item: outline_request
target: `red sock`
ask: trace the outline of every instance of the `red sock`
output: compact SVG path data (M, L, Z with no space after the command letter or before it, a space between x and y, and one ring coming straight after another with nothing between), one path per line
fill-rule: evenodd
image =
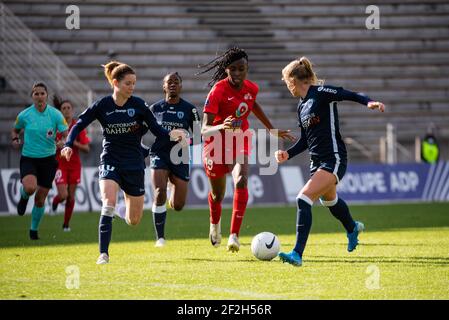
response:
M240 230L243 219L248 201L248 188L242 189L235 189L233 201L233 210L231 222L231 229L230 234L235 233L238 235Z
M210 222L213 224L218 224L220 220L221 216L222 210L221 202L214 202L212 196L210 192L209 191L208 198L210 213Z
M53 199L53 205L56 205L60 203L61 201L58 195L56 195Z
M64 225L68 226L74 209L75 201L73 200L67 200L65 206L64 224Z

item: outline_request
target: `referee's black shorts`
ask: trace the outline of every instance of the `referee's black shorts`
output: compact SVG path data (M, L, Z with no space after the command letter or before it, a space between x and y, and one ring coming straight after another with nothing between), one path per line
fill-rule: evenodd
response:
M27 157L22 155L20 161L20 172L21 180L28 175L32 175L36 176L37 180L37 185L47 189L51 189L54 178L57 170L58 164L55 155L43 158L35 158Z

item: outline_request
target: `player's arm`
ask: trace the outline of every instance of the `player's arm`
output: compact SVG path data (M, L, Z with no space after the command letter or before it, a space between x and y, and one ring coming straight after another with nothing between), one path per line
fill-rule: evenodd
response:
M271 134L280 138L285 139L292 141L294 141L297 139L291 133L290 135L290 130L281 130L275 129L261 107L258 103L259 102L255 101L254 104L252 111L253 113Z
M77 140L75 140L74 145L76 147L80 150L86 153L88 153L90 150L90 140L87 135L86 129L83 129L79 135Z
M308 149L307 139L306 138L305 133L302 127L301 128L301 135L300 139L298 139L294 145L290 147L287 151L281 150L276 151L275 153L275 157L278 163L282 163L294 157L299 154Z
M379 109L380 112L384 112L385 108L384 104L380 102L375 101L365 94L359 92L355 92L339 87L326 86L323 90L328 95L328 99L332 100L343 101L351 101L359 103L366 106L370 109ZM330 90L326 91L329 87Z
M220 132L221 130L230 129L232 128L232 124L233 118L232 116L227 117L223 122L223 123L217 125L213 125L214 120L216 115L206 112L203 115L203 122L201 130L201 135L205 138L211 137L212 136Z
M176 129L170 131L170 132L157 123L157 121L153 113L150 108L146 106L144 109L144 120L148 127L148 128L153 135L161 141L169 142L170 141L185 143L186 139L186 135L184 131Z
M14 148L18 148L22 143L20 136L24 129L24 125L23 120L21 116L21 114L19 114L16 119L13 129L11 131L11 141Z

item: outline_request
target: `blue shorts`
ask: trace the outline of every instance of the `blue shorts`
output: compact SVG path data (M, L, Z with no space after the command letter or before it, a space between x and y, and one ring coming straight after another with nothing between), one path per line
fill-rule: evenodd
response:
M112 180L116 182L120 187L127 195L136 196L142 196L145 192L144 179L145 174L144 170L121 170L113 166L109 165L99 165L99 180Z
M190 166L191 165L182 163L180 164L174 164L165 157L162 157L158 155L152 154L150 157L151 160L150 164L150 168L153 169L162 169L170 171L173 174L180 179L188 182L190 179Z
M341 159L337 160L336 158L323 160L321 159L311 159L310 166L310 174L312 177L314 173L319 169L321 169L331 173L334 174L337 180L336 184L338 184L345 174L347 167L347 160L345 159Z

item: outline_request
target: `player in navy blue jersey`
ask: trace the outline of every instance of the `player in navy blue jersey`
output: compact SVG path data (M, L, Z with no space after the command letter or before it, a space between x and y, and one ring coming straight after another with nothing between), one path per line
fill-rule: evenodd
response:
M80 115L78 121L72 128L64 148L60 154L69 161L73 151L72 148L77 135L92 122L97 119L102 126L103 134L103 151L100 157L99 178L100 189L102 200L102 207L99 225L99 243L100 255L96 264L104 264L109 262L109 254L108 250L112 232L112 221L115 211L117 193L120 187L125 192L126 214L126 220L128 224L135 225L139 223L143 214L144 192L144 171L145 167L143 155L141 151L141 141L144 122L157 138L157 142L152 145L152 150L157 151L169 144L171 140L179 141L183 140L182 132L174 130L170 133L159 125L149 107L144 100L132 95L136 84L136 75L134 70L128 65L116 61L112 61L104 66L105 75L113 89L113 94L96 101Z
M296 266L302 265L302 258L312 222L311 207L318 198L343 225L347 232L348 244L347 251L352 252L358 244L358 236L365 226L360 222L354 221L345 202L337 196L336 186L343 177L347 166L347 154L345 145L340 134L337 110L337 101L353 101L365 105L370 109L377 109L383 112L385 108L381 102L372 101L369 97L361 93L351 92L340 87L326 86L319 80L313 70L311 62L305 57L293 61L282 70L283 79L292 95L301 98L298 107L298 118L301 131L301 138L287 151L280 150L275 153L276 160L281 163L308 149L311 157L311 177L299 193L297 199L297 222L296 243L294 248L290 253L279 253L280 260Z
M153 190L153 205L152 207L154 227L156 232L156 247L163 247L165 244L165 236L164 232L166 217L167 186L170 181L171 186L168 206L179 212L185 206L190 175L189 153L188 144L181 149L173 149L177 143L173 142L156 151L150 151L150 160L151 175ZM150 108L157 120L166 130L170 131L174 129L190 130L191 144L197 140L201 141L200 134L201 129L200 118L196 107L180 97L182 86L182 78L177 72L167 74L163 80L163 89L165 98L151 105Z

